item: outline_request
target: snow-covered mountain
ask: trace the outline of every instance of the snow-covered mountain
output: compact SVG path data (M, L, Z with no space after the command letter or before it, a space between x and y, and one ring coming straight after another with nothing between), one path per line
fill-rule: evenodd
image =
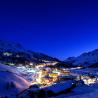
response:
M16 73L19 73L15 71L18 71L14 69L16 68L13 67L1 64L0 65L0 98L4 98L2 97L6 98L4 97L7 96L7 98L9 98L10 95L10 98L14 98L14 95L16 95L22 91L26 89L30 86L30 83L25 79L18 74Z
M8 65L12 65L15 64L13 65L21 64L25 64L23 65L27 64L31 63L30 62L38 64L39 63L43 63L49 61L47 62L51 61L49 62L54 61L58 61L58 59L54 58L44 54L40 53L34 52L30 50L25 49L22 45L14 42L2 40L0 40L0 62Z
M90 65L94 64L98 62L98 49L92 51L85 53L84 53L77 57L70 57L65 60L65 62L70 63L73 65L77 65L80 66L78 65L83 66L92 66Z

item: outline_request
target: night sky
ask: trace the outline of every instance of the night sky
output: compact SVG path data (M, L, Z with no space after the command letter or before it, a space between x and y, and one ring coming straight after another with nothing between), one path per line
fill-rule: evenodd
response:
M9 40L21 43L25 48L30 49L37 52L41 52L60 59L64 59L67 57L72 56L76 56L84 52L90 51L94 49L98 48L98 0L12 0L14 1L6 0L0 0L0 39Z

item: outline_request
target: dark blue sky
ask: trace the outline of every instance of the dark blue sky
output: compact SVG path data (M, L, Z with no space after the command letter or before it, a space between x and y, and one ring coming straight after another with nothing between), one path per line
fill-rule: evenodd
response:
M98 48L98 4L97 0L12 0L14 1L6 0L1 0L0 3L0 39L4 39L13 41L21 43L25 48L31 49L37 52L41 52L61 59L65 59L67 57L72 56L76 56L84 52Z

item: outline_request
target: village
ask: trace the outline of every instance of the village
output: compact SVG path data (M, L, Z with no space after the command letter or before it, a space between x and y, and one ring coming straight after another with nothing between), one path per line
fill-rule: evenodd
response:
M98 82L98 69L95 73L95 71L93 71L86 69L82 69L81 67L71 68L58 68L53 65L58 62L53 63L55 62L52 62L50 66L50 63L46 63L38 65L34 67L28 68L24 66L17 67L17 69L21 71L23 74L24 72L24 74L31 83L32 84L39 84L43 86L49 86L53 84L60 83L63 81L72 80L80 81L81 80L87 85L92 84ZM32 64L31 62L30 64Z
M70 80L74 80L78 81L82 80L84 83L84 84L88 85L93 84L97 82L98 82L98 77L97 73L98 75L98 69L96 72L92 69L88 70L89 69L82 69L81 67L71 68L58 68L54 66L57 62L52 62L51 65L47 63L38 65L39 66L35 66L35 68L29 68L28 73L32 73L31 76L32 79L31 80L32 84L39 84L43 86L49 86L53 84L60 83L64 81ZM27 68L26 69L27 71Z
M21 96L25 96L29 94L31 97L29 98L32 98L32 96L37 96L39 98L48 98L53 96L57 96L62 94L66 94L69 93L76 88L80 87L79 88L80 91L80 88L85 87L85 89L91 87L91 85L98 83L98 74L97 76L98 70L90 69L83 69L79 67L75 68L61 68L51 67L44 64L45 65L37 66L36 65L36 70L35 74L36 72L35 78L32 82L32 84L29 89L28 89L19 95L19 98L21 98ZM33 77L34 79L34 76ZM32 93L29 93L30 92Z

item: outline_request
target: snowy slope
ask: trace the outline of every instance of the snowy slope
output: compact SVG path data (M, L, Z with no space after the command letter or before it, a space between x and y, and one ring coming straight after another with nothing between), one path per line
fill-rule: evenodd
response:
M0 71L8 71L13 73L17 73L18 75L18 72L17 68L13 66L13 67L7 65L1 64L0 65Z
M80 86L82 85L77 86L76 88L72 90L73 91L67 94L64 94L54 97L51 98L98 98L98 83L94 84L89 86L85 85Z
M94 90L96 91L90 93L79 95L68 97L66 98L98 98L98 90ZM67 97L62 97L65 98ZM61 97L60 96L60 98L61 98Z
M73 64L74 65L78 65L89 66L97 62L98 62L98 49L95 50L90 52L84 53L77 57L71 57L66 59L65 62L68 62Z
M17 75L17 73L15 73L15 69L12 67L10 67L6 65L1 65L0 63L0 98L3 96L8 96L17 94L24 90L28 88L30 84L28 81L21 77L22 76Z
M65 82L64 80L64 82L55 84L45 88L45 89L49 91L53 91L54 93L58 93L62 91L72 87L72 84L75 84L75 81L71 80Z

